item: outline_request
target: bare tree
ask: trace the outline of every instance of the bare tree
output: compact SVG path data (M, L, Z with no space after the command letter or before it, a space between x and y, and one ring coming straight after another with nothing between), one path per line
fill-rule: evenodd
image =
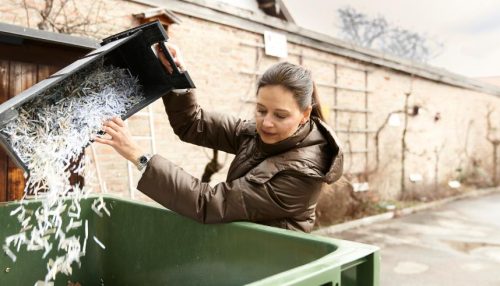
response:
M387 20L381 16L371 19L366 15L357 11L351 7L337 9L342 22L341 31L346 40L348 40L364 47L375 47L376 43L376 40L380 40L383 36L387 34L389 30L389 26Z
M437 144L434 148L435 165L434 166L434 191L436 192L438 191L439 181L439 168L441 156L441 154L444 149L446 145L446 138L441 144Z
M102 15L100 15L101 9L103 5L103 0L94 0L90 3L78 2L75 0L44 0L40 1L26 0L14 0L17 4L24 8L26 16L26 22L28 27L35 26L39 29L68 34L77 34L91 36L95 36L95 32L90 27L101 22ZM30 19L32 15L36 15L36 23L30 23Z
M437 54L437 52L442 45L434 42L427 37L418 33L389 24L387 20L382 16L372 17L357 11L351 7L337 9L341 22L341 36L346 40L363 47L376 49L396 56L418 61L426 62Z
M397 28L393 28L389 34L389 40L385 46L383 47L383 51L401 57L424 62L428 61L431 57L431 52L430 47L427 41L426 37L415 32L410 31L405 29Z
M498 148L500 145L500 139L495 136L496 130L497 132L497 127L494 127L492 123L491 117L494 112L493 108L489 107L488 109L487 116L487 135L486 139L489 141L493 148L492 152L493 168L493 182L495 186L499 184L498 175Z

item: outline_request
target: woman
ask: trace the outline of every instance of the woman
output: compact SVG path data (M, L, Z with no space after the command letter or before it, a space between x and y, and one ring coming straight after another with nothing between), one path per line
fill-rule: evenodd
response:
M323 183L332 183L341 176L343 156L335 135L323 121L310 72L299 66L288 63L280 63L269 68L259 80L256 100L255 120L248 121L221 114L204 111L196 102L194 93L189 91L173 92L163 98L167 115L175 133L186 142L235 154L229 169L226 181L213 187L190 175L168 160L158 155L147 156L132 139L122 120L117 118L104 123L104 130L111 138L95 138L97 142L110 145L125 158L145 170L138 184L138 189L167 208L203 223L215 223L235 221L250 221L282 228L310 232L314 224L316 203ZM182 68L182 59L177 49L169 46L177 65ZM161 55L160 59L170 72L172 68Z

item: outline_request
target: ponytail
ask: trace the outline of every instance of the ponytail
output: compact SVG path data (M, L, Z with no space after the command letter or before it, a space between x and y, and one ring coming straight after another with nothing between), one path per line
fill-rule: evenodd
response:
M317 117L323 121L325 121L325 119L323 115L319 98L317 91L317 88L315 83L313 80L313 88L311 102L312 107L311 116L313 116Z

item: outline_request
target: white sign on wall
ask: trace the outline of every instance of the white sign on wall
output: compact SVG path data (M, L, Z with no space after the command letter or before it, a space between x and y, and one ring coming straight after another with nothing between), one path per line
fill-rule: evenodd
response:
M278 33L269 31L265 31L264 33L265 53L266 55L273 56L281 58L284 58L288 57L287 46L287 39L285 35L283 34Z

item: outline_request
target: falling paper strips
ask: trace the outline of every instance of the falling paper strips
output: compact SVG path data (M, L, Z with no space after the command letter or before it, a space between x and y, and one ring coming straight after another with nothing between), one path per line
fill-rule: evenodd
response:
M103 122L117 116L123 116L129 110L144 99L138 81L126 70L107 65L101 60L70 76L61 83L48 89L42 94L18 108L18 116L4 127L0 131L9 141L13 149L29 171L24 196L19 207L11 211L10 215L17 217L20 231L7 237L2 247L5 254L15 262L19 252L23 246L29 251L41 251L41 258L48 258L47 269L44 284L51 285L59 272L71 276L73 265L81 266L80 258L85 255L89 233L88 220L82 220L80 202L82 198L86 198L91 190L91 186L78 184L70 185L71 174L91 180L93 175L85 167L91 161L81 154L91 141L92 137L102 129ZM110 216L110 212L101 196L93 202L92 209L99 217ZM32 210L26 199L27 193L41 200L41 206ZM84 227L85 238L71 234L74 230ZM105 249L105 245L94 236L94 241L100 248Z

